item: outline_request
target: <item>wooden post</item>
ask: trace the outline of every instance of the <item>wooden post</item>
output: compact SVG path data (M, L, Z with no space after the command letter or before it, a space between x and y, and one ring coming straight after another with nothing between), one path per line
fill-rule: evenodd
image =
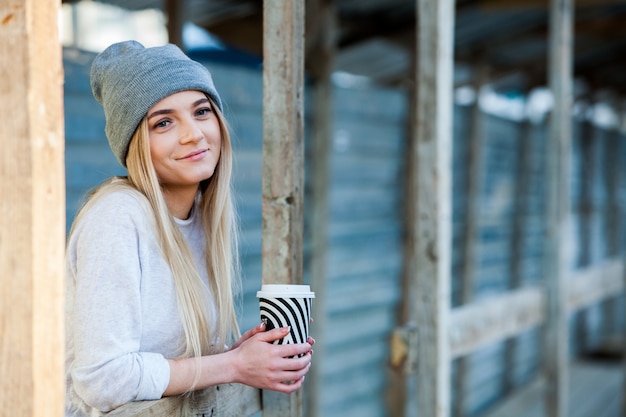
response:
M264 35L263 40L263 117L262 228L262 283L302 283L303 215L303 73L304 49L304 0L265 0L263 10ZM299 391L288 395L270 391L263 391L263 413L264 417L285 416L297 417L302 415L303 393Z
M60 1L13 0L0 2L0 92L0 112L5 116L0 133L1 148L0 157L0 417L25 416L60 417L64 411L64 367L63 306L65 210L62 62L57 25Z
M516 171L512 220L512 228L510 244L509 279L508 286L510 290L517 290L522 284L523 280L522 261L524 255L523 251L530 182L529 177L531 173L532 155L532 126L530 120L526 117L519 123L520 133L517 146L518 164ZM505 394L511 393L514 389L515 360L517 349L517 339L514 337L507 340L505 344L505 366L503 374L503 385Z
M411 337L415 332L415 323L411 322L414 316L415 305L417 298L416 277L416 242L413 230L415 224L417 193L415 182L417 166L414 156L416 143L417 88L411 88L408 92L407 116L405 125L407 142L404 158L406 169L404 188L403 215L404 213L403 226L406 231L404 235L401 280L401 298L397 311L397 320L398 326L392 334L390 342L390 367L388 387L386 391L388 415L399 417L405 416L408 403L408 387L414 378L416 370L416 364L412 359L416 353L415 337ZM413 45L413 52L410 56L410 72L416 78L417 48ZM412 79L413 83L417 83L417 79Z
M570 238L568 233L571 220L569 205L570 193L571 126L572 86L572 30L573 10L571 0L551 0L550 18L549 61L549 85L554 98L554 105L550 119L549 126L547 165L547 228L546 251L547 318L545 329L545 352L543 365L546 376L546 388L547 392L546 411L549 417L567 417L568 367L568 319L566 299L568 263L566 257L569 252L567 246Z
M326 334L327 323L326 308L328 224L329 162L333 131L333 108L331 76L335 58L336 12L333 0L315 0L307 3L307 17L315 16L311 25L316 27L311 29L316 35L308 49L306 62L313 85L312 119L313 137L311 143L311 218L310 230L311 242L310 270L312 288L317 294L314 302L312 332L317 341L315 348L315 365L311 369L307 378L307 384L309 388L308 409L310 417L323 417L322 403L323 377L322 369L325 356Z
M621 240L623 223L621 219L620 202L620 192L624 184L620 175L621 145L622 140L620 128L618 125L609 132L610 136L605 144L605 153L606 159L603 165L606 167L603 176L605 180L607 199L605 214L608 227L606 230L607 234L607 242L608 256L614 259L620 256L622 249L622 245ZM613 338L617 329L618 300L614 297L606 300L603 304L602 309L603 318L602 323L602 335L605 339L605 342L610 342ZM614 99L612 102L612 106L619 115L620 110L618 101Z
M579 206L580 226L580 236L578 240L580 247L580 258L578 259L577 266L582 267L588 267L592 262L592 237L594 204L593 191L596 185L597 171L597 147L594 136L594 126L591 120L585 117L580 123L580 145L581 174L580 177L581 185ZM588 345L587 316L587 309L582 309L575 314L575 336L577 349L584 352Z
M175 44L184 50L183 39L183 28L186 20L187 0L166 0L165 9L166 7L168 42Z
M448 417L450 408L450 361L448 331L450 309L451 207L451 155L452 141L453 83L452 79L453 57L454 0L416 0L417 26L417 87L416 144L414 148L413 160L416 165L415 178L409 179L415 188L414 215L415 222L409 233L415 242L415 270L414 283L417 294L412 307L412 317L417 329L417 358L419 358L417 378L417 403L419 416Z
M475 278L476 266L481 196L481 184L484 161L484 143L483 114L480 105L480 89L488 82L488 70L482 63L478 68L478 72L474 80L474 88L476 92L476 99L472 107L471 120L467 157L468 163L466 175L467 198L464 223L465 227L462 249L463 253L462 262L460 303L461 305L471 302L474 297ZM458 359L455 384L458 397L453 406L453 415L459 417L464 416L467 408L465 390L465 382L467 378L467 358L463 357Z

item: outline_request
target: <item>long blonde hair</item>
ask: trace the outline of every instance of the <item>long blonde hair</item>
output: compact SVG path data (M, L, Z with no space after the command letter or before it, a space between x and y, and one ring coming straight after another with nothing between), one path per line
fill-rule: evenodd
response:
M93 193L77 217L76 224L79 217L93 201L97 197L121 188L131 188L140 192L145 198L151 209L162 253L172 271L185 338L182 357L196 357L221 352L240 335L235 306L235 297L240 293L240 282L238 266L236 221L231 192L232 150L229 132L223 117L215 103L211 100L212 108L218 119L221 133L221 154L213 176L201 183L195 209L199 209L206 239L206 267L209 279L209 287L218 317L213 317L210 301L206 298L207 284L202 280L190 250L168 209L150 154L148 124L145 118L141 121L131 140L126 160L129 177L116 177L106 182ZM215 323L215 328L211 328L211 323Z

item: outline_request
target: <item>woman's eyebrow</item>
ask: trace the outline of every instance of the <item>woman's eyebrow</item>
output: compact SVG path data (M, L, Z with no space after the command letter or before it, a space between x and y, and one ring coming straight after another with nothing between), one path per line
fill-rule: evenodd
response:
M200 99L199 99L192 104L192 107L196 107L197 106L204 103L208 103L210 101L205 97Z
M174 112L172 109L159 109L161 110L156 110L148 115L147 119L149 120L154 117L165 114L170 114ZM201 98L192 103L191 108L196 107L201 104L205 103L209 103L209 100L206 98Z
M157 110L148 115L147 119L149 120L154 117L164 114L169 114L173 113L173 110L169 109L160 109L162 110Z

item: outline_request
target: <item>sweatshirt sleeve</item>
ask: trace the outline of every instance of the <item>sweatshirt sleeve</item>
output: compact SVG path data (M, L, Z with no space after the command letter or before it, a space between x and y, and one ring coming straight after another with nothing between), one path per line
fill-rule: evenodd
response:
M132 401L160 399L169 382L169 365L164 356L158 353L139 351L142 328L141 265L139 252L141 233L131 210L126 209L123 201L119 204L96 204L85 215L70 242L70 250L74 251L74 271L73 330L74 360L71 376L75 391L86 404L105 412Z

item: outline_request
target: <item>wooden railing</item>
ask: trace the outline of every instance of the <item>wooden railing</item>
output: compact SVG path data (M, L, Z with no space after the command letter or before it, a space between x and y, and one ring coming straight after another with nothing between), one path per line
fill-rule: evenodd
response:
M539 286L524 288L477 301L452 310L450 319L449 338L451 357L455 358L472 352L486 345L518 335L525 331L542 323L545 318L546 307L545 290ZM187 399L180 397L171 397L156 401L146 401L131 403L106 415L113 417L148 417L153 416L192 417L216 415L227 417L240 417L249 416L261 410L261 391L241 384L229 384L211 388L199 392ZM599 265L576 271L568 282L567 295L567 310L571 312L621 294L624 290L624 263L619 260L612 260Z
M458 357L471 352L485 345L515 336L543 322L546 316L546 299L544 287L534 286L524 288L481 300L453 309L451 313L449 336L451 357ZM566 307L569 312L597 303L605 299L623 294L624 289L624 263L620 260L611 260L601 264L577 271L573 275L567 282L566 295Z
M172 417L201 417L205 416L236 417L246 417L261 411L261 391L241 384L224 384L196 392L189 396L183 396L169 397L154 401L141 401L130 403L108 413L106 415L112 417L159 417L163 416Z

